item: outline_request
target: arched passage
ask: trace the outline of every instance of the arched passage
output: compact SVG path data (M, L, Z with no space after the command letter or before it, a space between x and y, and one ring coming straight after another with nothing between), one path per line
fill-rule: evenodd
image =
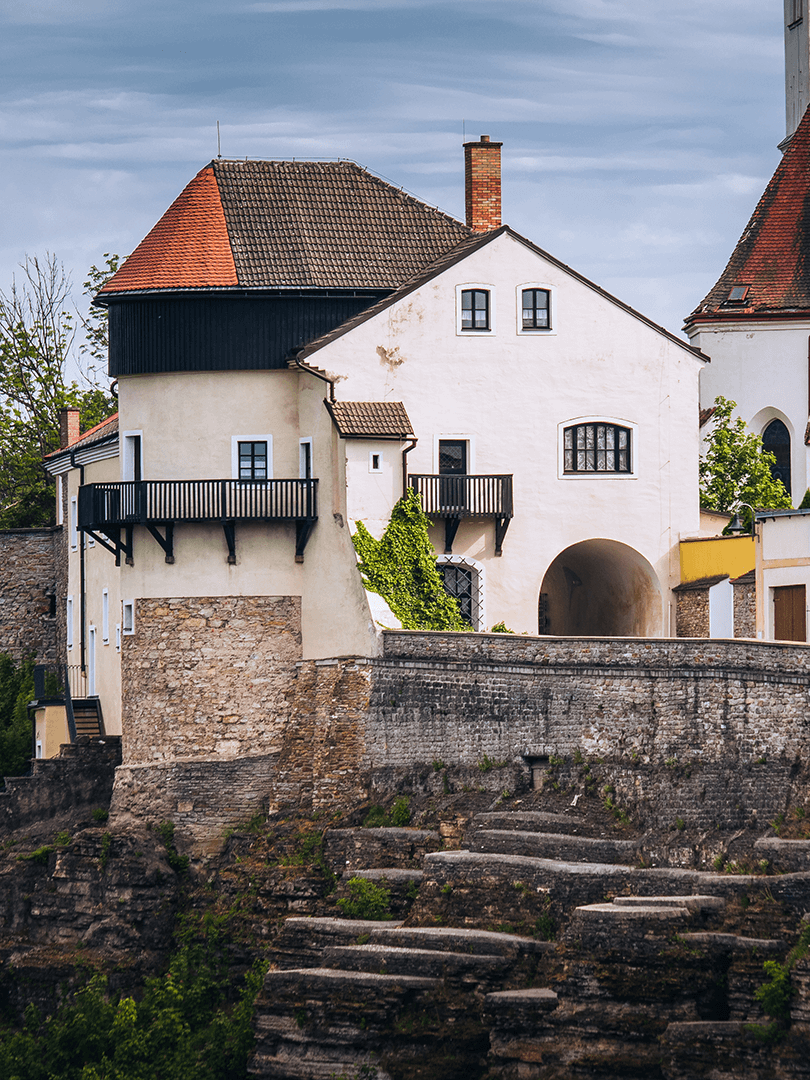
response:
M565 636L625 636L652 637L662 635L662 600L659 582L650 563L633 548L615 541L604 539L591 539L571 546L557 556L544 575L541 593L541 633Z

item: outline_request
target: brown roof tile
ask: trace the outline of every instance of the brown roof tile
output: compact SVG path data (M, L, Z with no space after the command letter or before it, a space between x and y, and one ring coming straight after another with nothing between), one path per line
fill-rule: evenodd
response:
M113 277L100 290L99 296L134 290L219 288L236 286L238 282L216 179L213 169L209 166L199 172Z
M353 162L214 161L197 175L120 270L101 290L102 297L134 289L172 289L237 287L250 289L327 288L394 289L471 234L466 226L382 180Z
M102 441L118 433L119 429L119 414L116 413L84 432L79 439L72 443L67 447L52 452L44 457L52 458L91 444Z
M701 316L760 316L770 313L810 311L810 110L807 111L720 278L698 308L689 316L687 323L700 321ZM741 302L729 303L729 295L733 286L749 286Z
M413 427L402 402L358 402L326 401L326 405L342 438L367 438L400 439L413 437Z

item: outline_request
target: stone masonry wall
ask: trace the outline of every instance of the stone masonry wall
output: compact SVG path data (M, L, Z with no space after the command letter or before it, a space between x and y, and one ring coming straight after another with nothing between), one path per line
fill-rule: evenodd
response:
M677 592L676 609L676 633L679 638L685 638L708 637L710 628L709 619L709 589L690 589Z
M58 529L48 528L0 530L0 652L8 653L16 661L32 653L40 663L57 661L56 640L56 618L51 615L51 595L55 594L57 573L55 563L56 541Z
M290 695L301 650L300 597L229 596L136 600L135 633L122 639L123 760L126 765L187 759L221 759L277 753L290 722Z
M756 638L756 590L754 581L742 581L733 585L733 601L734 637Z

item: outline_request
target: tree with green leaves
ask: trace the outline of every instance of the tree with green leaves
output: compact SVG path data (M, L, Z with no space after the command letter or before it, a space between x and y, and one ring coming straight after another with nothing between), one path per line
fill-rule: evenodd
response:
M389 523L381 539L375 539L361 522L357 522L357 531L352 538L360 560L359 568L367 589L382 596L405 629L470 631L470 626L462 619L457 602L447 592L436 566L436 556L428 534L430 523L423 511L419 494L410 487L393 508Z
M42 457L59 447L59 412L64 408L79 408L82 429L92 427L115 411L114 398L96 382L98 363L106 356L106 314L92 313L80 318L85 338L77 347L77 329L70 305L70 281L61 264L50 254L43 260L28 256L21 265L22 278L19 284L15 279L8 293L0 290L0 528L46 525L53 522L54 504L52 482L42 467ZM118 266L117 256L105 255L105 268L91 267L84 294L91 295ZM74 367L79 379L70 377Z
M756 509L791 508L792 502L782 482L773 476L772 467L777 463L774 455L763 448L761 437L749 431L743 419L732 415L737 403L721 396L716 398L709 432L699 469L701 506L707 509L722 512L736 512L742 503L748 503ZM749 511L742 511L742 519L748 528L751 524Z

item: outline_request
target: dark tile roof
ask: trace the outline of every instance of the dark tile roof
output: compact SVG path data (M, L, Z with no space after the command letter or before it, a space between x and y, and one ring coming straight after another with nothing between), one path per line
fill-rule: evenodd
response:
M754 584L756 580L756 575L755 568L735 578L731 579L732 585L743 584Z
M402 402L357 402L327 401L326 404L341 437L346 438L403 439L413 437L413 427Z
M720 278L698 308L687 318L687 324L701 321L701 317L737 318L747 316L759 317L769 314L810 312L810 109L792 137L788 147ZM749 286L748 291L741 302L729 304L729 295L733 286Z
M673 588L672 592L681 592L706 590L723 581L730 578L728 574L723 574L703 578L689 582L681 583Z
M471 234L466 226L377 177L353 162L214 161L194 178L147 237L98 295L103 298L131 290L228 288L253 289L394 289Z

